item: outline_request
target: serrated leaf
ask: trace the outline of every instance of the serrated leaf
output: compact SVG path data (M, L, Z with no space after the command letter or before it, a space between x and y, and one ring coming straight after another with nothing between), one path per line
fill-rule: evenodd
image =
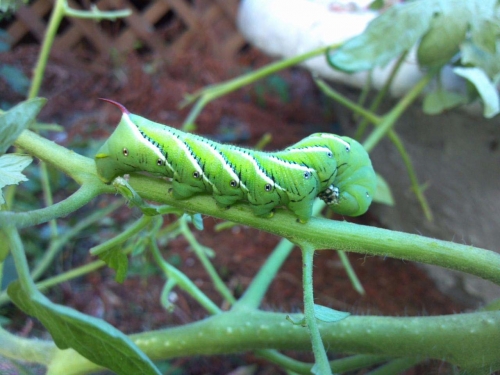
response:
M425 95L423 102L423 110L426 114L433 115L439 114L447 110L463 104L467 104L467 97L458 93L444 90L445 89L439 89L429 93Z
M500 109L500 99L498 91L496 87L483 70L475 67L471 68L466 68L458 67L453 69L454 73L466 79L474 85L478 92L484 104L484 116L489 119L499 113Z
M98 257L106 263L108 267L113 268L116 272L115 279L118 283L122 283L126 278L127 273L128 269L128 258L119 248L115 248L98 255Z
M16 185L20 182L29 180L21 173L33 160L29 155L11 154L7 154L0 156L0 205L5 203L3 196L2 190L4 186L11 185Z
M340 48L327 56L330 63L336 68L348 72L370 70L377 66L383 66L410 49L429 29L435 8L434 0L423 0L395 5L368 24L366 30L361 34L349 40Z
M314 309L315 318L320 321L330 323L336 322L344 319L351 315L349 312L344 312L336 310L323 306L315 304Z
M388 184L382 176L381 177L378 173L376 174L377 180L377 187L376 192L373 198L373 201L378 203L385 204L390 206L394 206L394 199L390 188Z
M42 98L35 98L20 103L6 112L0 115L0 134L2 135L0 138L0 155L4 154L9 147L10 147L23 131L29 127L34 121L41 109L46 104L46 99Z
M51 334L56 345L61 349L72 348L84 357L97 364L111 370L120 375L137 374L159 375L160 373L146 355L124 334L109 324L99 319L86 315L68 307L54 304L39 292L31 294L26 293L17 280L10 284L7 290L9 296L14 303L26 313L39 319Z

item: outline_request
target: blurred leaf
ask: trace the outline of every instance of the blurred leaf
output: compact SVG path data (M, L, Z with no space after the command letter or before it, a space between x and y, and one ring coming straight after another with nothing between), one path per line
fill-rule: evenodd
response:
M492 21L495 17L496 6L497 0L470 0L466 1L446 0L440 0L435 2L439 9L432 21L430 30L423 36L418 49L418 59L420 64L425 66L438 65L442 65L448 62L459 50L461 44L464 40L469 29L471 30L472 39L481 46L491 52L495 52L495 40L498 33L494 32L499 29Z
M336 68L348 72L370 70L377 66L383 66L410 49L429 29L436 6L434 0L422 0L395 5L369 23L365 31L361 34L349 40L340 48L327 56L329 62Z
M323 306L315 304L314 307L314 313L317 320L324 322L331 323L339 321L344 319L351 315L349 312L344 312L336 310Z
M466 5L470 1L462 2L458 2L442 1L440 12L435 14L431 22L430 30L425 34L420 42L417 53L419 64L425 66L445 65L459 50L459 45L465 37L468 26L469 16L468 10Z
M61 349L72 348L87 359L116 373L125 375L132 374L160 374L148 357L123 333L104 321L84 314L65 306L54 304L39 292L27 293L18 281L10 283L7 291L12 301L24 312L40 320L52 336L56 345Z
M16 185L20 182L29 180L21 173L33 160L29 155L11 154L8 154L0 156L0 205L5 203L3 196L2 190L4 186L11 185Z
M465 41L461 47L462 56L461 57L461 63L466 66L474 66L482 69L491 79L500 73L500 41L497 41L497 46L496 50L492 53L486 50L479 47L479 45L475 44L470 41Z
M190 220L195 228L198 230L202 231L204 229L203 218L201 214L197 213L193 214L190 214L189 216Z
M496 87L483 70L475 67L467 68L458 67L454 69L455 74L465 78L475 86L484 104L484 117L491 118L500 112L500 99L498 91Z
M466 103L468 101L466 96L459 94L455 92L447 91L443 89L439 89L429 93L424 97L423 104L423 109L426 114L433 115L439 114L447 110Z
M1 0L0 3L0 12L9 13L17 11L23 4L28 2L28 0ZM0 21L3 17L2 13L0 14Z
M385 1L383 0L375 0L369 5L369 9L372 10L378 10L383 8L385 4Z
M30 84L30 81L26 75L21 70L14 66L9 64L5 64L0 66L0 77L17 93L22 95L26 94Z
M128 259L126 255L118 248L114 248L110 250L103 253L99 254L99 258L105 262L108 266L116 271L115 279L118 283L122 283L126 279L128 267Z
M27 129L32 122L34 122L35 118L46 103L46 99L42 98L34 98L20 103L6 112L0 115L0 133L2 136L0 139L0 155L5 153L6 151L14 142L19 136L23 130Z
M377 179L377 185L376 192L373 198L373 201L378 203L385 204L390 206L394 206L394 200L390 187L383 177L381 176L377 173L376 175Z

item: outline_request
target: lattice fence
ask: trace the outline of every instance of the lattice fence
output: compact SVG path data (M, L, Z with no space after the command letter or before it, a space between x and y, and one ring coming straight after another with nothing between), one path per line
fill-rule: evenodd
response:
M98 0L91 2L102 10L131 9L133 14L129 17L112 22L108 21L98 22L72 18L65 19L58 32L53 48L53 54L94 69L100 69L104 61L108 61L113 53L126 53L135 50L154 53L165 59L170 60L194 43L206 43L217 47L217 55L225 59L232 59L246 42L236 29L235 20L238 4L238 0L120 0ZM14 16L4 27L10 35L14 47L27 41L42 41L53 4L53 0L37 0L18 10ZM69 0L70 6L76 9L90 9L88 0Z

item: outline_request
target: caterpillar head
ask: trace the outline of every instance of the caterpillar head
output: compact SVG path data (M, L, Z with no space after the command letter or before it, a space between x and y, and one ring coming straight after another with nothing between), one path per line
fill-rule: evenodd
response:
M337 176L334 182L335 199L328 201L324 199L320 196L329 206L333 211L339 214L349 216L358 216L364 214L368 209L371 203L376 190L376 185L377 179L368 154L362 145L358 142L347 137L342 137L350 146L349 157L339 163L339 167Z
M165 168L166 158L160 147L156 144L154 144L143 135L136 123L132 120L133 116L123 105L108 99L101 99L119 107L123 113L121 119L115 130L98 151L95 157L96 167L98 175L103 182L109 183L116 177L129 173L139 171L144 171L154 173L159 173Z

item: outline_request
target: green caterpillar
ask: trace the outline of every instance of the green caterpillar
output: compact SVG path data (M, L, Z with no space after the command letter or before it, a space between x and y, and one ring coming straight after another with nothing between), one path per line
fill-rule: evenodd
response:
M211 193L218 206L226 208L238 202L248 202L256 216L271 217L275 207L286 206L302 222L307 222L312 214L312 203L318 197L323 200L337 213L350 216L362 215L368 209L376 188L376 178L368 154L358 142L350 138L326 133L316 133L281 151L275 152L257 151L215 142L197 135L189 134L130 113L125 107L111 100L102 99L118 106L122 111L122 118L116 129L100 149L95 157L97 172L103 182L110 183L115 177L134 172L146 172L172 178L172 196L177 199L185 199L201 193Z

